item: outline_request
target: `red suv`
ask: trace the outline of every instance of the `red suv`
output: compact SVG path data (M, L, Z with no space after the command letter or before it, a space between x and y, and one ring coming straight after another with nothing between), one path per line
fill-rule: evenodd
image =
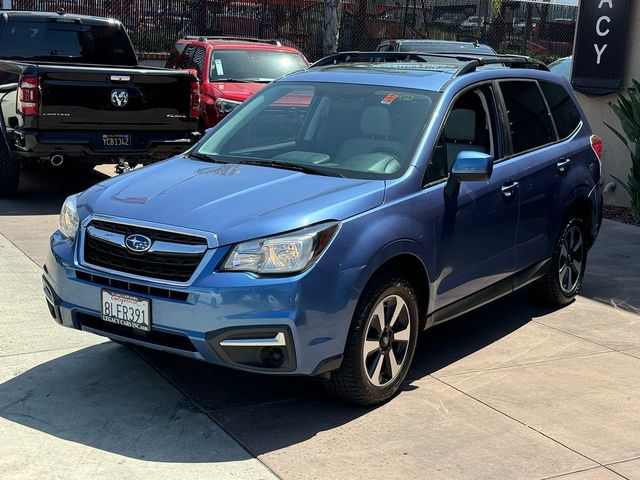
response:
M200 81L200 126L202 130L213 127L238 105L274 79L291 72L306 69L309 65L303 54L294 48L283 46L279 41L236 37L189 37L177 41L166 65L167 68L195 70Z

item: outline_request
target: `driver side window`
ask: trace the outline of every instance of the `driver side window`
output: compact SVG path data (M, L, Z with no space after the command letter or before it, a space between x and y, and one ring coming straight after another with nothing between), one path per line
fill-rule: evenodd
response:
M447 178L458 154L463 151L473 151L482 152L496 157L495 105L491 89L488 85L472 89L465 93L456 100L446 120L438 142L434 150L427 169L425 184L442 179Z

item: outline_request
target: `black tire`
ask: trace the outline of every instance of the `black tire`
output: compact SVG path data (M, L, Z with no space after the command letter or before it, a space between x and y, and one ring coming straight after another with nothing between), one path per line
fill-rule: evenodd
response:
M407 374L415 351L418 334L418 311L416 295L411 285L397 274L384 274L373 279L363 292L353 317L345 348L343 360L339 368L331 373L330 379L325 382L325 386L329 393L341 399L361 405L375 405L388 401L396 394ZM377 317L373 311L387 298L389 303L383 303L384 317L389 313L384 306L398 308L402 310L396 321L397 332L392 332L383 343L384 331L377 340L374 322ZM376 367L378 362L383 362L381 369L393 370L391 363L392 359L397 360L401 355L402 361L397 371L386 378ZM377 351L372 350L365 356L365 341L369 347L377 341L380 346ZM374 385L370 379L378 371L377 380L382 385ZM407 341L395 339L394 335L401 336L408 337ZM386 352L381 346L387 342ZM405 310L398 298L404 302Z
M571 216L563 225L554 249L549 273L534 283L531 290L537 301L551 307L561 307L572 302L580 289L584 276L587 258L586 231L584 222L580 217ZM572 248L577 247L578 241L574 238L579 231L580 248L566 255L568 244L572 244Z
M18 189L20 177L20 160L12 155L4 138L0 135L0 196L9 196L15 194Z

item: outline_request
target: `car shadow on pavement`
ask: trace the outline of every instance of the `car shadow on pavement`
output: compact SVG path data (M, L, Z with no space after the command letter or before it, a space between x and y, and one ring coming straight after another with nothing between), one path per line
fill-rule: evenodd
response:
M0 384L0 418L37 430L61 439L132 458L155 462L202 463L239 461L252 457L232 442L225 433L149 367L130 349L110 342L106 342L70 353L40 364ZM61 446L48 443L47 437L35 437L42 445L43 451ZM17 430L22 439L28 432Z
M22 169L20 186L17 194L6 198L0 198L0 216L11 215L46 215L59 213L62 204L67 196L82 191L99 182L110 177L96 170L82 174L71 169L58 169L44 165L35 165Z
M252 453L257 456L305 441L321 432L330 430L355 420L378 407L362 407L344 403L327 396L319 380L291 377L271 377L244 373L147 350L139 350L140 354L199 407L223 427ZM526 291L521 291L426 332L419 343L412 369L402 388L403 391L419 389L417 381L493 343L517 330L535 318L550 312L532 301ZM392 401L401 402L401 398Z
M320 381L298 377L275 377L250 374L146 349L132 349L107 342L52 359L0 384L0 417L59 438L129 457L160 462L221 462L241 459L246 452L239 449L232 455L220 445L223 440L209 432L207 425L215 426L204 415L211 417L255 456L302 442L318 434L353 421L375 409L342 403L325 394ZM409 377L403 386L403 391L419 389L416 381L499 340L546 312L531 302L524 291L510 296L427 332L419 345ZM135 352L183 393L184 397L138 359ZM402 402L402 396L392 402Z

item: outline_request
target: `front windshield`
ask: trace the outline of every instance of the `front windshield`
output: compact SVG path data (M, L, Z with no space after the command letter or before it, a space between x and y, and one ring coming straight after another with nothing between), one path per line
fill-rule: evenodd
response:
M433 111L439 94L435 92L410 90L401 88L352 84L276 82L255 95L205 138L196 153L217 161L240 163L277 164L278 168L294 167L318 173L355 178L388 178L400 176L407 168L416 145Z
M292 72L307 69L307 64L302 55L295 53L249 49L227 49L212 52L210 77L210 81L226 81L230 80L251 81L271 81L281 76Z

